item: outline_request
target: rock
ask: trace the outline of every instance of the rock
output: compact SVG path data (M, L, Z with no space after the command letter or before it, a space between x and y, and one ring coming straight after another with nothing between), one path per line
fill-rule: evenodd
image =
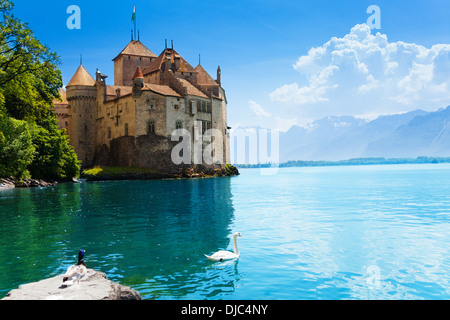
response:
M3 178L5 179L0 179L0 190L3 189L14 189L15 187L15 183L13 179L9 178Z
M0 178L0 190L3 189L25 188L30 187L44 187L53 186L57 184L57 182L55 181L46 181L38 179L27 179L19 180L12 177L8 177L10 178Z
M57 276L32 283L25 284L20 286L16 289L10 291L2 300L142 300L139 292L127 286L124 286L107 279L106 274L92 269L87 269L87 274L81 280L79 284L76 283L70 286L64 285L62 281L63 274Z

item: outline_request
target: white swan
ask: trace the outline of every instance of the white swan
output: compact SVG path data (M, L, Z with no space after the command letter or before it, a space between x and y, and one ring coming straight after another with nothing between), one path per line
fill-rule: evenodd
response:
M221 250L209 256L205 254L205 255L209 260L217 262L218 261L223 261L227 260L238 259L240 255L239 251L237 247L237 236L241 237L241 233L237 232L233 234L234 249L234 253L229 251Z
M70 285L77 281L78 285L81 279L81 278L85 276L87 272L87 269L83 259L84 257L85 250L81 249L78 254L78 264L69 266L66 272L63 277L63 281L65 285Z

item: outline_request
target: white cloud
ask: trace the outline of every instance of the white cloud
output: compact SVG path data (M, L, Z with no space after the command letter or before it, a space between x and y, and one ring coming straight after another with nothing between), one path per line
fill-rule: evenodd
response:
M255 115L259 117L270 117L271 115L270 113L263 109L261 105L252 100L249 100L248 103L249 106Z
M297 82L283 85L273 91L270 95L271 100L290 107L294 117L303 118L317 118L330 115L347 115L360 116L366 114L389 114L409 111L413 109L435 110L450 104L450 48L450 44L438 44L428 48L413 43L397 42L389 42L387 36L378 32L374 35L365 23L352 28L350 33L341 38L334 37L320 47L310 49L307 55L299 57L293 67L301 76Z

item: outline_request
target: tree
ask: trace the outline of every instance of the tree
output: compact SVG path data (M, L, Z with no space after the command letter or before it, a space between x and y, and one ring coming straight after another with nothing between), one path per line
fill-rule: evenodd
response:
M56 118L51 109L53 105L53 99L60 98L58 90L62 85L62 77L59 68L60 58L46 46L34 37L33 33L26 24L22 22L12 14L13 4L10 0L0 0L0 116L3 120L0 124L0 177L13 172L17 175L23 176L31 173L33 177L45 179L67 179L77 175L80 168L74 149L69 144L68 138L63 131L58 128ZM28 158L26 162L20 162L5 154L6 150L19 141L25 142L25 137L31 137L33 148L26 149L29 153L34 147L34 152ZM16 167L16 170L6 169ZM22 136L17 132L23 132ZM25 164L27 169L23 170Z
M19 179L28 178L30 174L27 168L32 163L35 152L35 148L32 141L32 135L29 124L24 121L14 119L6 116L0 112L0 176L6 177L13 176Z

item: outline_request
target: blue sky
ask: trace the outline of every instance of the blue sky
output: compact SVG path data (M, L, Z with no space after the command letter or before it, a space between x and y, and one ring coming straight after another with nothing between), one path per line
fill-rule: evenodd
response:
M262 0L196 1L192 0L163 2L159 1L60 1L15 1L14 14L28 24L39 39L61 56L63 80L66 84L78 66L82 53L83 64L93 76L97 68L110 77L106 81L113 84L113 59L130 41L132 9L136 6L137 22L141 41L157 55L163 50L165 39L174 40L174 48L195 67L200 53L203 67L215 78L217 65L221 65L223 86L227 92L229 125L259 126L284 130L295 124L301 125L327 115L349 115L372 118L380 114L403 112L419 108L433 110L450 104L450 81L446 75L450 74L449 45L436 46L440 44L450 44L450 1L442 0L412 1L364 1L360 0L332 1L276 1ZM370 16L366 11L370 5L377 5L381 11L381 28L370 30L363 25ZM65 23L70 15L66 11L71 4L81 8L81 30L70 30Z

